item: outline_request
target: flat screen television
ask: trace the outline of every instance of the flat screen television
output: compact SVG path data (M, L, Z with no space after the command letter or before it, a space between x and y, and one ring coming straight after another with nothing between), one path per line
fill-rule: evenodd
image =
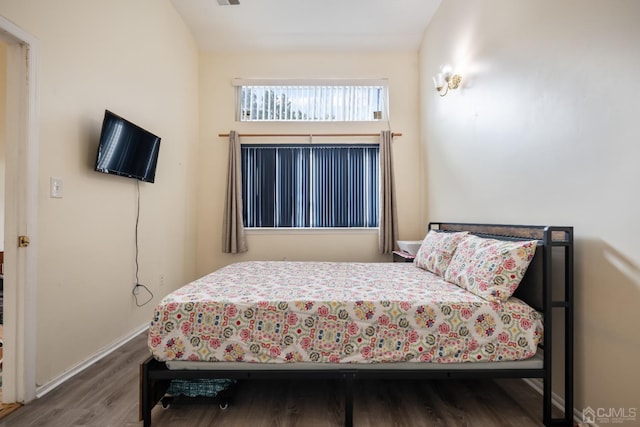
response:
M155 174L161 138L106 109L100 137L95 170L99 172L132 178L142 181L153 183L155 179Z

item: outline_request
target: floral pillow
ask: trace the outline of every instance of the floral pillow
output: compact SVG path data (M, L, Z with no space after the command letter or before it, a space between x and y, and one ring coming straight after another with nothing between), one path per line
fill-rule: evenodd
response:
M472 235L467 235L461 240L443 278L489 301L505 301L514 293L523 277L535 253L537 241L504 241L479 237Z
M417 266L443 277L446 270L460 241L469 233L467 232L455 232L451 233L443 232L438 232L434 230L430 230L424 240L416 255L414 262Z

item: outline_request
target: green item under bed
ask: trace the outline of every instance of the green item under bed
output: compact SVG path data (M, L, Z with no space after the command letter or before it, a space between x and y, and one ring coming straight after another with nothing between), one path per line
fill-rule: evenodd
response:
M190 380L172 379L166 394L174 396L183 395L189 397L215 397L221 392L229 388L237 380L227 379L196 379Z

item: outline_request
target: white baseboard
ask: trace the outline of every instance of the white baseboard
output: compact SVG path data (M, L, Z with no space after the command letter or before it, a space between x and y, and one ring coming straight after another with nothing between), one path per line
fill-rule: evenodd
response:
M594 423L583 423L583 416L582 412L575 408L573 408L573 419L577 426L584 427L600 427ZM523 381L533 388L536 391L543 396L543 380L539 378L524 378ZM563 412L565 411L565 402L563 398L555 393L552 392L552 396L551 400L553 405L554 406Z
M54 389L72 377L83 371L95 363L107 356L133 339L150 327L148 323L145 323L128 334L105 347L90 357L72 367L59 376L44 384L36 387L36 398L40 398Z

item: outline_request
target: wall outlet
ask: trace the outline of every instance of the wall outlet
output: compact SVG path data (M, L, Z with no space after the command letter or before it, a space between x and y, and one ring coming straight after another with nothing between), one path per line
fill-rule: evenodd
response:
M161 274L159 278L159 285L160 287L164 287L165 283L165 279L164 274Z

